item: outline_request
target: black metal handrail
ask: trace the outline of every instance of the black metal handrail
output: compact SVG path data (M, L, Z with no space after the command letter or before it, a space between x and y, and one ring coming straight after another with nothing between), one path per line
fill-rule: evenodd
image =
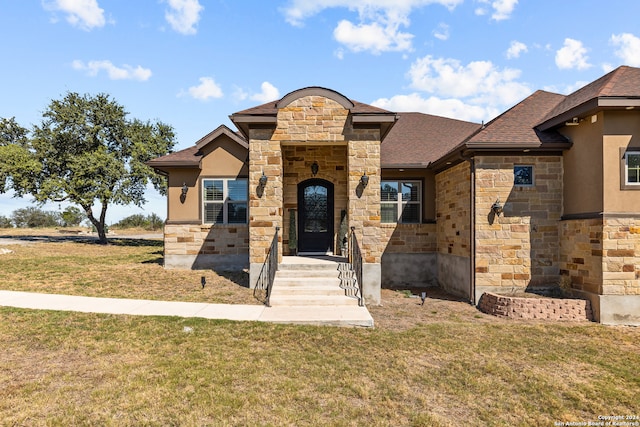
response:
M349 244L349 263L351 267L355 274L355 279L357 283L359 290L359 306L364 306L365 304L363 292L362 269L362 264L363 264L361 251L356 237L355 231L355 227L351 226L351 230Z
M270 297L276 272L278 268L278 236L280 227L276 227L274 236L266 258L256 284L256 289L265 290L265 299L264 301L266 306L270 307Z

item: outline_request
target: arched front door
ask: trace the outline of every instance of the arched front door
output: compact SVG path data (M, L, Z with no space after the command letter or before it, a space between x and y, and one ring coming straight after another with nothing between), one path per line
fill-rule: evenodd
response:
M301 182L298 186L298 209L299 213L298 224L298 248L299 252L320 252L324 253L333 251L334 220L333 215L334 208L333 191L333 184L328 181L320 179L311 179Z

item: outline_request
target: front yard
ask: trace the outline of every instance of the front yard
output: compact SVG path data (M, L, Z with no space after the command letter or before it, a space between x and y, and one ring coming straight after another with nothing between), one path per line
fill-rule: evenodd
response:
M600 415L640 416L640 328L611 327L590 323L558 323L514 321L491 317L462 302L448 299L445 294L431 293L424 306L401 293L384 290L382 307L369 307L377 325L373 330L156 317L119 316L0 308L0 418L5 425L290 425L301 426L422 425L426 426L545 425L570 421L595 423ZM0 289L98 296L257 304L242 275L221 277L206 271L207 287L200 287L201 272L165 271L160 264L162 245L152 240L120 241L105 247L89 243L63 242L9 246L14 252L0 256Z

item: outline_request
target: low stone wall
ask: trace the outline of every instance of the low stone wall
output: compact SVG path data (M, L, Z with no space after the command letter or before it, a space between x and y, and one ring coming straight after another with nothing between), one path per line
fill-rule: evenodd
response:
M491 293L484 293L480 299L478 307L483 312L497 316L518 319L535 319L565 321L591 321L593 318L590 301L586 300L573 299L534 298L512 297L499 295Z

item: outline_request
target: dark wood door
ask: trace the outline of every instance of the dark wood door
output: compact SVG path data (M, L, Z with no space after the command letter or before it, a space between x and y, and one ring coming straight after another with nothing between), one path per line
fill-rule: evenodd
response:
M333 251L334 218L333 217L333 184L327 181L320 179L311 179L298 184L298 205L299 209L298 228L298 233L299 239L298 246L300 252L320 252L324 253Z

